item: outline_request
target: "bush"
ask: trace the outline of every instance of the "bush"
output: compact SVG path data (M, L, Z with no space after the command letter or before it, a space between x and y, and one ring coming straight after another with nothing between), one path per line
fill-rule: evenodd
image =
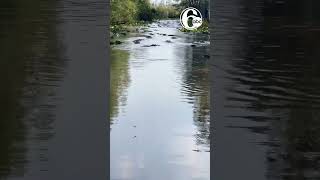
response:
M111 25L131 24L136 22L139 21L152 21L154 18L156 13L156 9L152 8L150 3L149 0L111 0Z
M112 29L117 29L117 26L120 25L126 24L127 25L131 25L141 21L148 22L155 20L153 19L174 18L178 18L180 13L179 12L176 7L163 5L153 6L151 5L150 0L111 0L111 23L112 27L115 27Z
M168 6L160 5L155 7L156 14L156 18L158 19L169 18L178 18L180 14L178 10L172 6Z
M138 14L137 19L141 21L152 21L154 19L155 15L155 9L152 8L149 0L136 0L137 4Z
M128 24L132 23L136 21L137 7L134 1L132 0L111 0L111 25Z

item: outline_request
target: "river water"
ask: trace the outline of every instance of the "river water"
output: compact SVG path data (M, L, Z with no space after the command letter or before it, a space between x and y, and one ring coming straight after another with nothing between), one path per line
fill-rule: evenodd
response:
M40 0L31 1L11 0L0 0L0 79L1 83L0 94L0 179L48 180L67 179L107 179L107 173L106 169L108 162L107 156L108 150L106 143L108 137L106 132L107 98L107 87L108 77L107 58L108 44L104 37L107 32L107 4L104 0L62 1Z
M111 180L118 180L206 180L210 179L210 173L209 108L209 76L208 71L209 35L200 33L182 33L177 28L181 26L178 21L170 20L150 24L147 28L125 40L123 44L112 48L111 61L111 121L110 148Z
M269 1L259 0L255 1L235 0L230 1L216 0L212 6L213 14L213 56L214 63L211 69L212 83L212 109L215 133L212 143L214 147L212 163L214 179L249 179L262 180L266 179L287 180L300 180L304 179L313 180L320 179L320 79L319 44L320 40L319 31L319 2L313 1L298 1L294 0L282 1Z

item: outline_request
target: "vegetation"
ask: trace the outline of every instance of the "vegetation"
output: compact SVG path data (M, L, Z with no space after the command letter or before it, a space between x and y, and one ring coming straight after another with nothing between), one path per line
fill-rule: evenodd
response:
M158 19L175 18L179 18L180 14L180 11L176 8L178 7L172 6L170 6L161 4L156 6L155 5L156 14L155 18Z
M202 16L205 21L209 21L209 0L174 0L180 4L176 5L177 6L180 12L183 9L187 7L192 7L196 8L201 12Z
M150 22L156 19L173 18L179 18L179 11L173 6L160 4L158 5L152 5L149 0L111 0L111 31L116 32L120 30L124 27L130 25L132 26L139 25L142 23Z
M168 5L164 3L156 4L151 4L149 0L111 0L111 33L123 34L125 35L130 27L135 26L140 26L147 23L155 20L172 18L176 19L180 17L180 12L187 7L194 7L200 10L203 17L204 21L203 25L194 32L203 32L208 33L209 12L208 10L209 4L208 0L174 0L176 3ZM188 30L180 29L183 31L188 32Z
M114 25L118 25L122 24L133 23L135 19L134 17L136 16L137 12L137 8L135 2L132 0L111 0L111 24Z

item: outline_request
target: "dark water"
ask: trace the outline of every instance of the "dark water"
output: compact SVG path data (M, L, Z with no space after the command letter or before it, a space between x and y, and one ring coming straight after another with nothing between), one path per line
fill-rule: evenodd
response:
M212 95L213 101L213 118L215 123L214 152L212 162L214 179L281 179L285 180L320 179L320 67L319 56L320 38L318 2L314 1L262 1L250 2L241 0L223 1L217 0L214 5L214 14L215 24L213 32L214 52L214 60L212 73L213 81Z
M163 21L151 24L147 29L125 40L124 44L114 47L111 56L111 131L110 138L111 180L164 180L186 180L190 179L205 180L210 179L210 172L209 109L209 84L208 63L209 43L208 35L202 34L185 34L176 29L180 26L179 21ZM133 42L138 39L142 39L138 45ZM145 47L153 44L160 46ZM190 47L194 43L197 47Z
M88 1L84 2L39 0L32 1L12 0L0 1L0 78L1 82L0 95L1 102L0 115L0 179L103 179L107 177L106 171L107 163L107 149L105 144L107 136L104 126L107 112L106 83L108 76L106 65L107 43L105 39L107 9L105 1Z

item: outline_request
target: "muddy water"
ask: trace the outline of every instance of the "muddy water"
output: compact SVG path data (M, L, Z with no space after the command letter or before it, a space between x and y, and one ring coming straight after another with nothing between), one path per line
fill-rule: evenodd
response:
M193 34L183 33L176 29L180 26L178 21L162 21L150 25L139 33L125 40L123 44L112 47L111 74L111 121L110 150L111 180L118 180L197 180L208 180L210 176L209 109L209 83L208 69L209 37L205 34Z

